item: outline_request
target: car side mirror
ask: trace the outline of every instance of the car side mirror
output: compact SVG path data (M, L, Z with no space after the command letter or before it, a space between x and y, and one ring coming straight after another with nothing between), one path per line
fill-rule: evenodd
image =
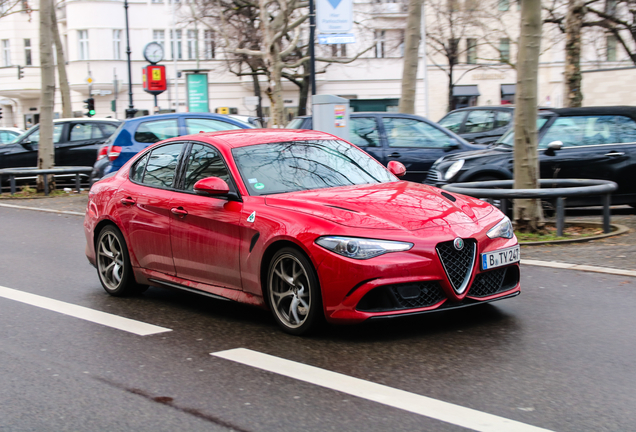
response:
M396 161L389 161L387 167L391 173L395 175L397 177L403 177L406 173L406 169L404 165L400 162Z
M227 183L220 178L216 177L207 177L196 182L194 186L194 190L197 194L201 195L212 196L217 196L228 195L229 191L229 187Z
M444 150L446 151L450 151L456 149L460 147L459 143L456 139L452 138L444 145Z
M556 151L560 150L564 146L563 145L562 141L556 140L558 141L553 141L549 143L544 153L551 156L554 155Z

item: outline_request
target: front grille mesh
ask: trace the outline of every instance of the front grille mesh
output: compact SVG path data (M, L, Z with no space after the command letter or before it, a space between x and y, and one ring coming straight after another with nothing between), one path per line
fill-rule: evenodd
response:
M427 184L433 184L441 180L441 174L439 171L435 170L430 170L427 175L425 182Z
M452 241L440 243L436 247L440 260L442 263L448 278L455 290L458 291L466 279L470 278L474 262L476 243L474 239L465 239L464 246L461 250L456 250Z
M416 308L430 306L439 302L445 298L443 291L439 284L436 282L426 282L416 285L419 290L419 295L415 296L403 296L399 286L395 285L391 285L390 288L394 295L396 300L402 310L403 309Z
M496 293L501 289L503 281L505 277L507 268L503 268L481 273L476 276L468 295L475 297L485 297Z

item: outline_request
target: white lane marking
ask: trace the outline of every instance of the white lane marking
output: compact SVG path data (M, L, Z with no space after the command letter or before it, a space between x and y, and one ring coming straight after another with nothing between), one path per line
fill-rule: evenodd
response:
M85 213L76 212L70 211L56 210L41 208L25 206L16 205L0 203L0 207L15 208L17 209L30 210L45 212L61 214L65 214L81 216L85 216Z
M239 348L209 354L225 359L334 390L393 407L477 431L490 432L549 432L548 430L445 402L338 373L280 358L243 348Z
M135 334L143 336L172 331L172 329L165 328L119 316L64 302L33 294L1 286L0 287L0 296L9 299L63 314L88 321Z
M527 265L545 267L563 269L584 271L616 275L625 276L636 277L636 271L595 266L573 264L557 262L535 260L525 259L521 259L521 265Z

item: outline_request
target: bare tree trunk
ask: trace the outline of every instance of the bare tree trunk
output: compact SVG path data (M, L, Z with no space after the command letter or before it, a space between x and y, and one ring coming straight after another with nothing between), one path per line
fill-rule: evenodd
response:
M39 46L40 52L41 86L40 109L40 138L38 150L38 168L43 169L54 167L53 124L53 118L55 87L55 71L53 62L52 47L52 16L53 0L40 0L40 26L39 30L40 42ZM38 190L44 190L44 185L43 180L40 176L38 180Z
M269 126L280 127L284 127L284 104L282 94L282 61L280 57L280 46L275 42L276 34L276 29L272 28L267 8L268 4L266 0L259 0L263 44L266 49L263 59L266 67L269 86L268 91L268 95L270 99L270 119Z
M72 117L72 113L70 91L66 69L66 65L63 47L61 40L57 23L56 12L55 6L51 7L52 25L51 26L56 49L57 59L57 68L59 79L59 86L61 94L62 104L62 118L68 118Z
M403 74L402 77L401 96L399 104L399 112L410 114L415 114L415 100L416 92L417 72L419 60L419 46L421 39L421 28L422 0L409 0L408 15L406 26L404 49Z
M258 76L255 72L252 76L253 82L253 86L254 94L258 99L256 110L256 114L260 122L263 123L262 97L261 92L260 83L258 79ZM251 70L254 72L256 71L253 69Z
M538 154L537 131L538 72L541 36L541 0L522 0L521 27L517 65L517 98L514 116L514 189L532 189L539 188L539 163ZM536 232L541 230L544 224L540 200L536 199L515 200L514 211L514 220L516 229L527 232Z
M583 0L569 0L566 18L566 38L565 49L566 53L565 72L566 96L565 105L568 107L580 107L582 104L583 96L581 90L581 85L582 77L580 69L581 45L581 30L585 12L585 6Z
M454 109L453 104L453 90L454 86L453 79L453 72L454 66L451 62L449 65L448 78L449 78L448 87L448 105L447 112L449 112L453 110Z

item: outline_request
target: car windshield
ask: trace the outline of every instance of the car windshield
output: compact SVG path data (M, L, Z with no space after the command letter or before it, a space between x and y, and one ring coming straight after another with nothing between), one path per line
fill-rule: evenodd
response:
M514 123L511 122L511 125L507 132L495 143L498 144L503 144L509 146L514 146ZM549 116L539 116L537 119L537 130L540 131L541 129L549 119Z
M242 178L251 195L264 195L343 186L390 182L398 180L379 163L360 150L342 141L334 140L315 140L261 144L233 149L232 153Z

